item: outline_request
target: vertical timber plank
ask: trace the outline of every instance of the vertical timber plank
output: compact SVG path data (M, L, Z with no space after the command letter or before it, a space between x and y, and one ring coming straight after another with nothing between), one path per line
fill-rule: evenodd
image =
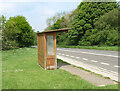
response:
M39 40L39 34L37 34L37 41L38 53L38 65L39 63L39 43L40 45Z
M57 69L57 58L56 55L57 57L56 52L56 33L54 33L54 46L55 58L55 69Z
M46 71L47 67L46 63L47 61L47 43L46 34L44 34L44 68Z

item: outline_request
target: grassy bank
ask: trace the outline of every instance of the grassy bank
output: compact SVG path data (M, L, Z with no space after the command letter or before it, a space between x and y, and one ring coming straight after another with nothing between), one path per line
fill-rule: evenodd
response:
M118 87L118 85L111 85L103 87L97 87L80 78L79 76L73 75L65 71L60 69L54 70L45 70L40 67L37 63L37 48L19 48L21 49L16 49L7 51L3 51L2 54L2 65L3 63L2 70L2 88L5 89L117 89ZM59 63L59 60L58 61Z
M86 49L92 49L101 50L105 50L116 51L120 51L120 47L119 49L118 46L109 46L111 47L107 46L102 46L104 47L100 46L101 47L95 46L71 46L61 45L57 45L57 47L64 48L73 48Z

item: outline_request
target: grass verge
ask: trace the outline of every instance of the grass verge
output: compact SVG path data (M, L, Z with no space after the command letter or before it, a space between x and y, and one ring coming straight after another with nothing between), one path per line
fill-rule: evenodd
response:
M73 65L71 66L76 67L80 69L91 73L99 76L100 77L102 77L106 79L111 79L108 77L106 77L102 75L95 73L89 70L82 68L84 67L80 67ZM67 64L72 65L68 63L63 61L64 60L58 59L58 62L66 63Z
M54 70L45 70L40 67L37 63L37 48L21 48L17 49L5 51L2 51L2 89L118 89L118 85L110 85L102 87L97 87L88 82L83 79L82 79L78 76L70 74L70 73L60 69Z
M62 48L73 48L86 49L90 49L103 50L116 51L120 51L120 48L117 46L109 46L111 47L107 46L102 46L104 47L100 46L101 47L95 46L71 46L61 45L57 45L57 47Z

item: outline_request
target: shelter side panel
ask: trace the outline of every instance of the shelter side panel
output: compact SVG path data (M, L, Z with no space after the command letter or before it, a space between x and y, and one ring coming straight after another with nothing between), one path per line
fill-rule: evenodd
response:
M43 68L44 66L44 41L43 34L42 34L38 37L40 38L40 42L39 40L40 43L39 56L40 61L39 59L40 63L40 64Z

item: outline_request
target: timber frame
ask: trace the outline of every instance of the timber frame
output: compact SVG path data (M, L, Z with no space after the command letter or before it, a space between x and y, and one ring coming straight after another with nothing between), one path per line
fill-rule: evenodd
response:
M64 28L64 29L50 30L42 32L37 33L37 40L38 54L38 63L40 66L46 70L47 69L57 69L57 62L56 53L57 55L56 46L56 34L62 32L68 32L68 30L72 29L70 28ZM53 47L54 52L53 50L54 54L55 55L48 55L48 54L47 51L48 53L47 47L49 47L47 44L47 40L48 42L47 37L48 36L50 35L53 36L53 43L54 49Z

